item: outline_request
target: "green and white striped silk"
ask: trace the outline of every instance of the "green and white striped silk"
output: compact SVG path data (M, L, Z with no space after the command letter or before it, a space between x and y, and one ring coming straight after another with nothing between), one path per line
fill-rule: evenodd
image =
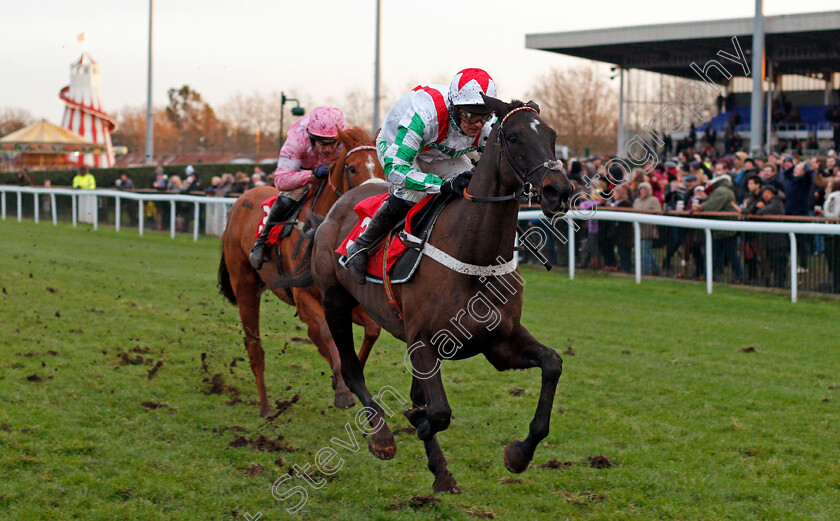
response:
M386 176L397 188L423 193L439 193L442 179L436 175L420 171L416 160L432 163L437 161L456 158L473 151L482 151L490 130L490 124L486 125L478 139L470 138L450 125L445 97L448 87L435 85L417 88L400 99L384 120L378 141L378 147Z

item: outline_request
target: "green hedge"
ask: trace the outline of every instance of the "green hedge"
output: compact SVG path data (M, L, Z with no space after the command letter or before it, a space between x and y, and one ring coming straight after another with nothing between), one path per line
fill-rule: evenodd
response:
M151 188L151 181L155 166L142 166L127 168L89 168L90 172L95 176L97 188L109 188L115 186L115 182L124 171L134 182L136 189ZM256 166L260 166L267 175L273 171L272 165L242 164L194 164L193 166L205 185L209 186L212 177L228 173L234 174L240 170L251 176ZM30 171L30 175L35 179L38 185L43 186L45 180L50 180L53 187L66 186L72 186L72 180L78 170L74 168L66 170ZM163 169L167 176L178 175L183 180L186 176L184 172L187 165L164 165ZM0 184L17 184L17 172L1 172L0 177Z

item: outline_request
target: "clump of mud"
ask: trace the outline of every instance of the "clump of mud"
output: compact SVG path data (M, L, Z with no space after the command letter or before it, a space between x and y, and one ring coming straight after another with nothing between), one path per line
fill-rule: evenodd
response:
M613 464L607 457L602 455L590 457L588 459L589 463L592 468L610 468Z
M276 412L268 417L267 416L266 421L272 421L278 417L291 407L294 404L298 402L300 397L299 394L295 394L290 400L276 400L275 405Z
M573 466L573 463L571 461L567 461L561 462L555 459L553 459L539 466L539 468L552 469L568 468Z
M231 396L231 400L227 401L227 405L233 405L241 402L239 389L225 383L224 378L221 373L215 373L212 377L204 378L203 382L209 385L203 392L208 395L221 394L227 393Z
M441 502L441 501L433 496L414 496L407 501L400 503L393 503L389 505L389 509L394 510L402 510L407 507L417 510L427 507L431 507Z
M284 442L284 438L281 434L275 439L269 438L263 435L260 435L253 439L248 438L240 435L235 435L234 439L228 443L228 447L236 448L245 447L251 447L258 451L265 452L296 452L298 448Z

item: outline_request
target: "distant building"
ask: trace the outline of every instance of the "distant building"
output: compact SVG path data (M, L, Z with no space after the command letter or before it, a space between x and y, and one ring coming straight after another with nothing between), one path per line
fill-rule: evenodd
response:
M93 167L114 167L114 151L111 141L111 133L116 126L115 118L103 111L100 90L100 67L87 52L83 52L79 60L71 65L70 85L64 87L58 95L65 105L65 110L61 126L83 137L87 140L103 147L102 153L80 153L68 155L68 162L77 165L85 165Z

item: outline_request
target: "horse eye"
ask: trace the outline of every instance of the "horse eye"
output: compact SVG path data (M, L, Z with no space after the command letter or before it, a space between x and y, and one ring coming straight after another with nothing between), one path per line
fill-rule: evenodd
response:
M356 173L356 171L355 167L351 165L348 169L351 175Z
M508 138L508 141L512 143L516 143L517 142L517 138L515 134L511 134Z

